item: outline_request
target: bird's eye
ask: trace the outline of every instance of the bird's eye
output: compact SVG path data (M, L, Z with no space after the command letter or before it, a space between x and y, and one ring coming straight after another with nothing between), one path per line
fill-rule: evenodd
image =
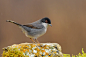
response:
M47 19L45 22L48 23Z

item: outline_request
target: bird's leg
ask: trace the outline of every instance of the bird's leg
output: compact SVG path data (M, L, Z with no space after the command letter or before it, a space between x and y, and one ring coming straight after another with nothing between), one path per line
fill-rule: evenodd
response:
M36 38L35 41L40 44L38 40Z
M41 45L37 39L35 37L35 41L39 44L36 44L41 47Z
M30 39L35 43L36 43L31 37Z

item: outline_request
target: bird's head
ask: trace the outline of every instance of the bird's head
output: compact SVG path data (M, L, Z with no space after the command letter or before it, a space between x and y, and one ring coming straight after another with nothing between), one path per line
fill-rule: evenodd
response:
M44 18L43 19L42 17L41 22L46 25L47 24L51 26L53 26L51 24L51 20L47 17Z

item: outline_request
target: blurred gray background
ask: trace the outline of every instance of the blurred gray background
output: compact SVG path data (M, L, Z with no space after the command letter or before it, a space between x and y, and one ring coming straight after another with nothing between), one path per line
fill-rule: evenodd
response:
M49 26L48 29L47 33L41 37L37 39L39 40L39 42L43 43L50 42L54 43L58 43L60 44L62 48L62 52L64 53L71 54L77 54L82 51L81 50L83 47L85 52L86 52L86 0L0 0L0 55L2 52L2 48L5 47L9 46L13 44L18 44L22 43L29 42L31 43L32 41L24 35L20 29L15 25L11 23L7 23L6 20L12 20L17 22L21 24L25 24L33 22L40 19L44 17L49 17L51 19L52 23L52 27Z

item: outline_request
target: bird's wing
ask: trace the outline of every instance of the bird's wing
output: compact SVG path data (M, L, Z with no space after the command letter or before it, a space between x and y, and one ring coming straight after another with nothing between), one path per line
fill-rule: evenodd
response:
M36 21L35 22L24 25L25 26L35 29L40 29L44 27L40 21L40 20Z
M39 29L43 28L43 25L39 24L25 24L27 25L22 25L28 27L35 29Z

